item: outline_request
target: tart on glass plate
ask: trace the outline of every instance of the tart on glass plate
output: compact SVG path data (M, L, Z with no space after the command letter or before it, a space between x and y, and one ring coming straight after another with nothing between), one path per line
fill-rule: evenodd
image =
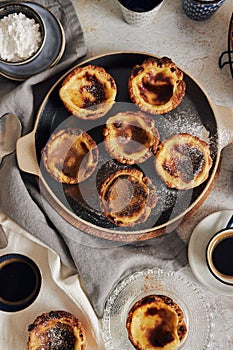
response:
M70 128L59 130L53 133L43 149L42 150L42 161L48 173L58 182L69 184L75 184L86 180L94 171L97 165L99 152L96 143L89 134L77 128Z
M66 311L59 310L57 311L52 311L44 313L36 318L32 324L30 324L28 328L29 334L27 345L27 350L49 350L53 349L66 350L86 350L86 336L85 331L80 320L74 315Z
M103 339L106 350L116 350L120 349L131 350L134 348L142 350L172 350L176 349L189 350L206 350L211 348L214 328L213 321L213 309L208 302L208 297L202 293L198 285L178 272L162 270L155 267L151 269L136 270L119 280L108 296L105 304L103 316ZM134 344L130 341L134 340ZM148 338L150 341L148 345Z
M94 65L87 65L87 66L76 68L63 80L62 85L59 91L59 95L66 109L71 113L81 119L90 120L98 119L106 114L110 109L115 101L115 99L117 92L117 87L114 78L102 67Z
M159 142L159 133L155 125L154 119L142 112L135 112L128 111L124 112L118 113L107 120L105 129L104 130L104 140L105 148L112 158L124 164L133 164L142 163L152 156L152 154L156 152Z
M175 350L183 341L187 332L186 324L184 318L184 314L179 305L169 297L164 295L148 295L137 301L130 309L126 322L126 326L129 339L133 345L138 350Z
M186 84L183 79L183 73L170 58L166 57L160 58L149 58L143 61L142 65L135 65L132 70L128 82L128 89L131 100L141 109L146 112L153 114L163 114L173 110L181 103L186 91Z

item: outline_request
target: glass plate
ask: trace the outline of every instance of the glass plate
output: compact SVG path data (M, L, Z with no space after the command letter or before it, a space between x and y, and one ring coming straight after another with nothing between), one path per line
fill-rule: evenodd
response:
M202 350L207 349L211 346L212 330L212 316L210 310L210 306L196 284L187 279L175 272L170 272L159 269L147 269L142 271L133 273L122 281L118 283L114 290L110 294L106 302L103 317L103 337L105 346L107 350L117 350L121 349L128 350L133 350L134 348L128 338L128 334L125 326L127 315L130 309L135 302L146 295L155 294L165 295L171 298L180 306L184 313L185 320L187 327L187 334L184 340L177 349L185 350Z

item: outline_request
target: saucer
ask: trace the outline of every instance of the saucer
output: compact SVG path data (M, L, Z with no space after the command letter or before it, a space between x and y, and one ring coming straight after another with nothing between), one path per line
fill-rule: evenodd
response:
M43 49L37 57L33 60L27 63L20 65L15 66L6 64L0 61L0 74L3 76L12 80L22 81L51 67L58 63L64 52L65 46L65 36L64 31L58 19L45 7L33 2L24 2L22 3L30 7L34 10L39 13L43 20L45 25L46 31L46 37Z
M233 210L222 210L214 213L206 217L197 225L192 234L189 242L188 251L188 257L190 266L194 274L201 284L210 290L216 293L227 296L233 296L233 286L228 285L221 282L216 279L209 270L207 265L206 258L206 248L209 241L214 234L220 230L226 227L230 219L233 214Z

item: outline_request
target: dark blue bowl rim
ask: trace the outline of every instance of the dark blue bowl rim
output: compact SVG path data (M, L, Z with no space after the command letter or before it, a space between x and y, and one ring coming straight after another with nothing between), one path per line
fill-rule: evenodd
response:
M223 2L226 0L216 0L218 1L214 0L209 1L207 0L191 0L189 1L197 4L200 5L218 5Z

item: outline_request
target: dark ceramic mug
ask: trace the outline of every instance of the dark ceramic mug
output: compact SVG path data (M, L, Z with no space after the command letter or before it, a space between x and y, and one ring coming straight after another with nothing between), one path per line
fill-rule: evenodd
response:
M183 9L187 16L191 19L200 21L205 20L212 16L222 5L225 1L226 0L183 0Z
M223 283L233 286L233 215L227 225L227 227L219 231L212 237L207 245L206 256L208 267L210 271L217 279Z
M38 295L40 290L41 284L41 274L39 269L35 262L27 256L20 254L12 254L14 253L0 256L0 310L3 311L12 312L19 311L26 308L34 302Z

